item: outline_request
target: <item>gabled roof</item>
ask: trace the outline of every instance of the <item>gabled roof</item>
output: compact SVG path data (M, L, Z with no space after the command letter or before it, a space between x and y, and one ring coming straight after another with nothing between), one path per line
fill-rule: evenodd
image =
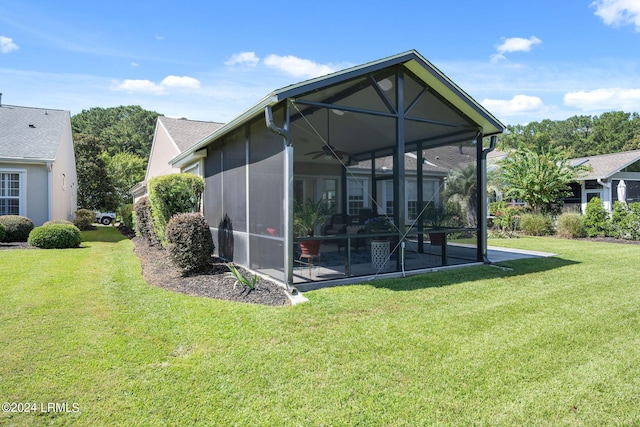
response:
M158 119L163 125L171 137L181 153L192 147L197 143L223 126L224 124L220 123L171 118L159 115Z
M220 138L253 118L263 115L266 107L274 105L284 100L298 97L372 73L401 64L412 73L435 93L472 121L474 129L481 130L485 137L504 132L505 126L415 50L406 52L320 77L288 86L274 91L243 113L200 141L188 150L182 153L172 160L174 164L213 141Z
M54 160L65 130L65 126L70 126L70 111L4 105L0 105L0 158L35 160Z
M586 175L579 177L579 180L583 180L606 179L617 173L634 163L640 161L640 150L631 151L576 158L570 160L570 164L574 166L581 164L591 168Z

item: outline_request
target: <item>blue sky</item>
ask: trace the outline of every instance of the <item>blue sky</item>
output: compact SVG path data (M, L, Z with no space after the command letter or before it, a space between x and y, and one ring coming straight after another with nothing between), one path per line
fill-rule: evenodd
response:
M456 0L336 1L308 2L239 0L198 2L136 1L65 1L3 0L0 4L0 90L4 104L65 109L75 114L89 108L136 104L169 116L225 122L235 117L275 89L310 78L410 50L418 51L505 124L523 124L548 118L561 120L576 115L595 115L614 110L640 113L640 0Z

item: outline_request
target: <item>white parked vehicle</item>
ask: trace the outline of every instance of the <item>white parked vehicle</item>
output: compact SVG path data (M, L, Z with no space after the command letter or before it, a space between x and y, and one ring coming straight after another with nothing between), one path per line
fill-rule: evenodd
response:
M114 212L96 212L96 222L100 223L104 225L109 225L116 220L116 213Z

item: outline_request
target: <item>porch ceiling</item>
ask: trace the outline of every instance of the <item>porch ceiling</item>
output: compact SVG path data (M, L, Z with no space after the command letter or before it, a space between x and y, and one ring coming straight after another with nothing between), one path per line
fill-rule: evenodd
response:
M290 127L293 138L296 161L304 161L321 152L326 143L338 150L347 152L352 160L360 161L370 159L372 151L377 157L390 155L396 145L397 131L397 118L404 117L404 142L406 151L415 151L419 142L426 148L471 141L487 127L471 118L472 107L450 94L448 99L424 80L429 80L426 75L419 76L403 64L394 64L386 68L358 75L348 80L300 94L291 99L291 112ZM432 84L441 86L440 90L445 92L443 84L436 79L431 79ZM321 156L313 161L333 160L328 156ZM490 126L487 128L495 133L501 131Z

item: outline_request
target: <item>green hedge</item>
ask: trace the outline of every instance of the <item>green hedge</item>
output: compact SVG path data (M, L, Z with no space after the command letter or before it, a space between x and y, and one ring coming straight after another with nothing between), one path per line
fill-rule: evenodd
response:
M9 242L26 242L31 231L34 227L33 222L27 217L16 215L5 215L0 217L0 223L5 227L5 232L4 241Z
M153 230L164 246L166 245L165 230L168 222L171 217L179 213L199 212L201 200L205 185L204 179L197 175L186 173L178 173L155 177L149 181L149 199L151 203L151 209L153 224Z
M50 224L37 227L30 232L28 239L28 243L33 246L44 249L57 249L74 248L80 246L82 239L80 230L75 226L71 224Z
M78 209L75 213L74 225L81 230L89 230L93 228L93 224L96 219L96 214L94 211L86 209Z
M68 225L74 225L73 222L67 220L59 219L54 219L49 221L48 221L43 224L44 225L65 224Z
M121 218L121 222L128 228L132 230L134 229L133 218L133 204L123 204L118 210L118 214Z
M4 225L0 223L0 242L4 241L5 235L6 237L6 230Z
M622 239L635 240L640 239L640 203L632 203L628 205L620 201L616 201L613 206L613 210L606 227L606 232L608 236Z
M608 214L604 207L601 199L597 197L593 197L587 204L583 220L586 231L589 237L603 236L606 235L608 216Z
M212 237L208 224L204 217L201 213L183 213L172 216L167 225L166 231L167 249L174 263L183 273L187 273L201 271L209 265L214 248Z
M148 197L142 197L134 204L133 208L134 212L133 216L134 228L136 235L145 239L153 245L158 245L159 240L154 231L152 221L151 204Z

